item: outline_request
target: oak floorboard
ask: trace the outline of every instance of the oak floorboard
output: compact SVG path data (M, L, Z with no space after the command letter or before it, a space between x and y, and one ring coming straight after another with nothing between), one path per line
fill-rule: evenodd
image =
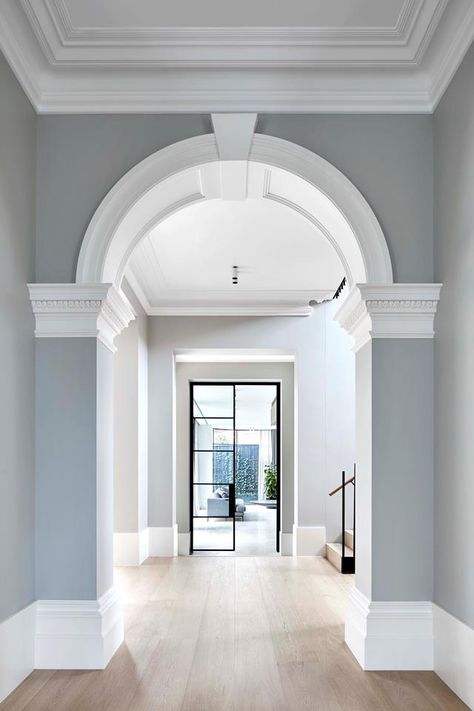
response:
M124 600L125 641L104 671L35 671L0 705L0 711L459 711L467 708L433 672L363 672L344 643L344 620L346 603L354 577L341 575L321 558L204 556L200 557L150 558L141 567L116 569L116 581Z

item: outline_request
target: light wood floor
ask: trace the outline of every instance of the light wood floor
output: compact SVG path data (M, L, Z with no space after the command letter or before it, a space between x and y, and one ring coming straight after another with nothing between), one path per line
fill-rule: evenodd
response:
M183 558L151 559L140 568L118 570L117 577L126 601L126 639L106 670L98 672L36 671L0 706L1 711L145 711L227 711L231 709L242 711L394 711L444 711L466 708L432 672L363 673L343 642L344 605L352 582L351 576L340 576L325 560L312 558L245 557Z

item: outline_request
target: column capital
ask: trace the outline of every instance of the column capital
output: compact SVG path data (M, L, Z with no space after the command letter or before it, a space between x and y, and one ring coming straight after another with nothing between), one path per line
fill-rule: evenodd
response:
M398 338L434 338L434 320L442 284L401 284L381 285L357 284L351 290L333 318L354 338L353 350L356 352L372 338Z
M95 337L111 350L115 352L114 339L135 317L133 309L123 292L117 289L111 284L53 284L29 284L28 286L33 312L35 316L35 336L45 338Z

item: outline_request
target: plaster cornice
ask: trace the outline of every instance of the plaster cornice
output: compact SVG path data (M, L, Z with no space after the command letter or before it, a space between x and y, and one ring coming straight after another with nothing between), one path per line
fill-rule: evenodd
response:
M433 111L474 37L474 6L455 0L405 0L396 24L384 27L134 27L74 27L64 0L4 0L0 8L0 46L38 113L144 113L167 112L299 112L428 113ZM226 72L227 79L222 85L217 78Z
M85 285L78 284L29 284L28 286L33 312L35 316L35 337L46 338L95 337L111 350L115 352L114 339L135 317L134 311L124 294L115 289L111 284Z
M372 339L434 338L434 320L442 284L395 284L379 286L359 284L354 286L334 317L340 325L354 340L353 350L357 351Z

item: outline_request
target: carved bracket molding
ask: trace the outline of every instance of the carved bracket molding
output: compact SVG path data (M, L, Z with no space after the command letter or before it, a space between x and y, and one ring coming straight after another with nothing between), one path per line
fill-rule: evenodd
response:
M115 353L114 338L135 318L135 314L125 295L110 284L85 285L79 284L29 284L28 286L33 312L35 316L35 337L46 338L95 337Z
M333 318L354 338L353 350L356 352L372 338L434 338L434 321L442 284L395 284L378 286L365 284L359 284L354 286Z

